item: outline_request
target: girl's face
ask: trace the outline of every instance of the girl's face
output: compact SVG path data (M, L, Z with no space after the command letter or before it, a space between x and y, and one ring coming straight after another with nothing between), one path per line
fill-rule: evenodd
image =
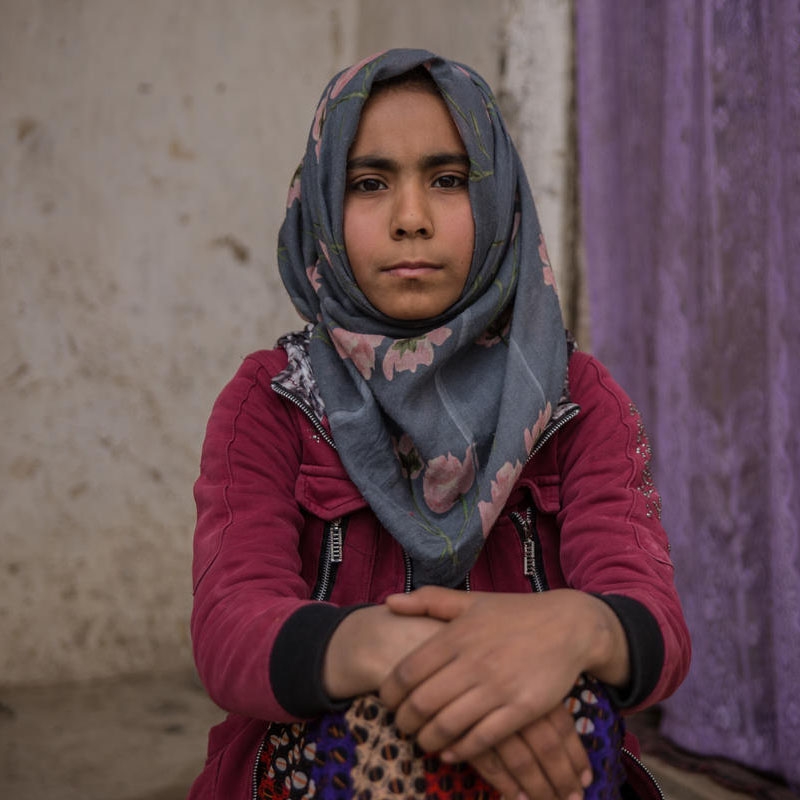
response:
M393 319L420 320L435 317L445 311L461 297L470 268L474 244L474 225L468 191L469 161L464 145L442 98L418 88L388 88L369 99L364 108L356 136L348 156L346 192L344 206L344 237L348 258L359 287L374 307Z

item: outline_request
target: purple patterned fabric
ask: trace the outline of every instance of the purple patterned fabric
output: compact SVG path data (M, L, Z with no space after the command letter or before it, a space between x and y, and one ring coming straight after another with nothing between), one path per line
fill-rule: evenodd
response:
M663 498L663 519L672 539L677 578L694 642L694 664L687 682L665 706L664 732L680 745L699 753L720 755L783 775L800 786L800 697L795 689L800 670L800 129L800 3L751 0L672 0L661 3L581 3L577 5L578 103L582 201L594 349L639 405L653 437L655 475Z
M499 794L467 762L448 766L435 755L422 753L411 736L401 734L394 724L394 714L387 709L376 695L367 695L356 699L346 710L329 713L307 723L271 723L260 751L254 775L255 796L260 800L351 800L383 800L392 796L409 800L498 800ZM580 677L564 701L589 757L594 779L584 793L584 800L620 800L626 775L621 754L625 728L621 715L614 708L602 684L589 677Z

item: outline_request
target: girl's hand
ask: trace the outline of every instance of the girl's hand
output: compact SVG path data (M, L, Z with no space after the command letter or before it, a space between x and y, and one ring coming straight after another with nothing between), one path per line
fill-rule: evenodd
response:
M450 622L434 637L426 641L398 663L380 686L380 697L389 708L396 710L396 723L403 732L414 734L423 750L442 753L444 760L469 760L481 755L556 709L582 672L589 672L608 684L624 685L628 678L627 638L615 614L601 600L576 590L555 590L533 595L465 592L427 586L409 595L388 597L387 605L395 614L428 615Z
M519 798L521 794L537 800L566 800L582 796L583 790L591 784L592 778L591 766L570 714L560 703L551 712L500 743L492 749L471 759L472 766L506 798Z
M376 691L399 661L444 627L445 623L431 617L393 614L386 605L375 605L356 610L344 618L333 634L327 648L323 668L323 684L330 697L337 699L353 697Z

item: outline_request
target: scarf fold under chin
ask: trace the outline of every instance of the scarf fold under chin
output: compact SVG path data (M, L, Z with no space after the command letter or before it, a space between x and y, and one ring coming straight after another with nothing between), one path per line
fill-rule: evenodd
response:
M419 50L392 50L365 60L335 77L324 92L313 123L304 158L291 186L278 252L281 276L300 314L316 324L310 347L311 361L339 454L350 476L387 530L411 556L414 584L459 585L469 571L511 491L534 444L558 403L566 371L567 345L553 279L530 190L491 93L480 77L465 67ZM470 197L475 223L475 246L470 276L461 299L441 317L422 323L401 323L373 309L355 284L343 245L342 216L347 152L355 134L363 104L373 82L408 71L421 63L427 66L451 112L471 160Z

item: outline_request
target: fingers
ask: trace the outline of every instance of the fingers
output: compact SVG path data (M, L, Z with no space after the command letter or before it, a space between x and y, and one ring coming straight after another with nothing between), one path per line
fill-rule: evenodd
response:
M409 693L452 661L458 654L450 644L434 638L417 651L401 661L383 682L380 688L381 699L391 709L397 709ZM391 612L400 616L429 617L446 622L460 615L469 600L466 593L440 587L428 586L409 594L389 595L385 604ZM415 732L419 725L410 725L406 732Z
M415 704L416 692L409 697L396 712L395 721L399 728L407 733L414 734L421 747L428 752L439 752L455 743L462 744L461 736L469 735L474 724L492 715L494 707L491 697L487 695L476 685L459 693L455 700L440 708L432 709L428 706ZM494 734L490 727L488 736L483 730L469 740L466 747L461 747L455 752L447 751L443 754L444 760L453 762L466 760L487 750L496 742L508 735L509 729Z
M511 781L519 787L516 792L508 797L518 800L520 794L536 800L556 800L562 798L543 770L536 757L522 737L516 734L507 739L498 746L495 751L502 767L495 772L502 776L507 783ZM494 780L487 775L483 775L486 780ZM564 800L570 797L569 793L563 796Z
M445 621L452 620L464 612L474 601L467 592L460 591L434 586L427 586L409 593L391 595L387 597L385 603L394 613L407 615L430 616Z
M498 791L505 800L519 800L520 796L523 791L522 787L514 778L505 765L497 752L493 749L481 754L470 761L473 768L492 786Z
M538 800L578 800L592 781L590 763L571 721L565 726L563 716L556 708L553 713L502 741L492 749L469 760L475 769L505 797L517 799L524 796Z
M540 718L553 703L531 691L526 693L518 692L499 675L487 680L480 664L470 661L466 668L450 669L457 655L451 652L441 640L431 639L425 646L426 658L417 660L420 650L397 665L381 685L380 696L384 703L395 712L395 723L405 733L415 735L421 747L430 752L442 752L446 761L466 761L488 750L529 723ZM468 663L461 659L461 667Z
M487 750L537 716L530 714L527 705L508 697L499 697L484 685L477 670L463 671L441 669L415 684L412 679L406 684L404 673L409 664L400 664L381 686L380 695L388 707L395 709L395 723L402 732L414 735L422 748L429 752L439 752L453 745L453 750L445 755L445 759L453 762L467 760Z
M432 709L437 709L454 697L454 692L466 690L470 685L471 678L464 677L451 683L444 692L439 692L441 681L432 683L427 682L455 659L459 655L448 642L439 637L434 637L398 663L381 685L380 694L382 701L392 710L397 709L412 693L416 694L414 702L421 713L425 708L429 716ZM407 732L415 732L419 726L410 725Z
M543 718L520 731L520 736L559 798L581 797L583 792L592 782L592 771L588 756L576 730L571 715L562 706L558 706ZM506 762L518 780L527 791L531 780L538 780L535 769L530 773L524 762L519 764Z
M484 706L482 695L476 691L472 701L468 698L461 698L436 715L417 735L417 739L426 748L428 742L438 746L442 753L443 760L453 762L471 759L478 754L498 745L508 737L510 732L518 731L530 718L525 709L518 705L503 705L498 707Z

